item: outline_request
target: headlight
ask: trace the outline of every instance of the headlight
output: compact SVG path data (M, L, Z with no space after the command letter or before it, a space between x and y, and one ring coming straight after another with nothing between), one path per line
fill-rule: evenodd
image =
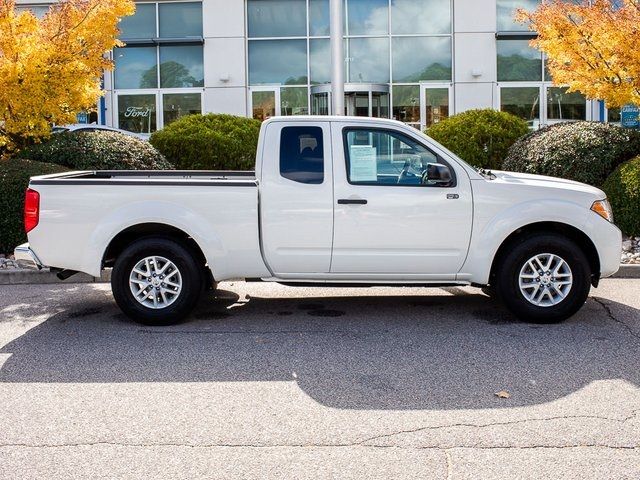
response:
M614 219L612 210L610 205L607 199L596 201L591 205L591 210L599 215L609 222L613 223Z

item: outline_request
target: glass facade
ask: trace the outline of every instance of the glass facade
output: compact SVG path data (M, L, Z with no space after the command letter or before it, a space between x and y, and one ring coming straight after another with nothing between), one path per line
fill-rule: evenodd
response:
M510 113L528 121L531 128L540 124L540 87L511 87L501 89L501 100L500 109Z
M529 46L529 40L497 40L497 77L498 81L541 81L543 74L543 64L541 52Z
M203 56L202 46L197 45L189 46L182 45L178 46L160 46L159 50L160 64L160 88L177 88L200 87L204 87L204 79Z
M532 129L552 123L589 119L589 104L584 96L578 93L567 94L566 87L554 86L546 65L545 54L530 46L531 39L535 37L535 33L529 31L528 26L515 21L514 16L517 9L534 10L539 4L541 0L497 0L497 75L499 99L499 108L526 120Z
M309 114L308 106L307 89L304 87L288 87L280 89L280 95L281 115L305 115Z
M141 3L136 5L136 11L134 15L122 19L119 25L120 31L120 37L124 39L138 39L153 38L157 36L156 27L156 13L157 6L153 3Z
M201 99L199 93L171 93L169 94L163 94L163 121L165 126L183 116L186 115L201 113Z
M118 127L141 133L151 133L183 115L202 112L202 89L204 85L203 30L202 2L154 2L150 3L137 3L135 14L122 20L120 24L120 38L126 43L126 47L114 49L113 56L115 65L113 81L117 96ZM162 111L162 115L157 119L156 110Z
M152 94L126 94L118 96L118 119L119 127L123 129L138 133L145 133L149 134L156 130L157 125L156 104L156 96Z
M558 87L547 87L546 91L547 105L547 117L549 120L566 121L585 120L586 116L586 100L584 96L578 92L567 93L566 88Z
M331 64L329 0L241 0L244 6L242 21L222 10L203 13L201 1L153 0L136 4L137 12L120 23L121 37L128 45L114 50L115 70L107 87L113 90L113 124L144 131L160 128L184 114L207 110L244 114L262 119L277 115L332 114L331 89ZM546 68L545 55L528 45L535 34L513 19L516 8L534 9L541 0L496 0L495 71L487 71L487 51L480 51L473 57L458 54L458 61L454 62L453 21L453 0L344 0L344 41L345 113L395 118L419 129L425 129L454 113L471 108L497 108L524 118L533 129L555 122L589 119L619 122L619 111L606 109L576 93L568 94L565 87L553 85ZM209 58L226 58L220 51L223 39L246 68L228 64L228 59L205 67L205 50ZM237 23L220 32L211 25L230 20ZM454 63L458 70L459 86L453 87ZM29 7L41 16L46 10L37 5ZM147 107L150 98L156 98L153 107ZM143 117L137 110L150 112ZM209 83L205 86L205 69ZM241 42L229 40L244 37ZM477 83L477 94L471 91Z
M179 38L202 37L203 33L202 6L201 2L185 2L181 3L158 3L159 38Z
M30 5L32 6L15 6L17 12L30 11L36 18L41 19L48 13L50 7L46 6Z
M448 89L436 88L431 89L425 89L425 103L426 125L427 128L443 120L449 116L449 93Z
M452 81L452 49L450 37L397 37L392 39L393 51L393 81L399 83L408 83L426 81Z
M157 65L157 54L156 47L142 46L133 46L114 50L115 69L114 67L115 89L136 89L157 88L158 84Z
M275 84L294 85L307 84L307 40L263 40L249 43L248 53L249 71L249 85Z
M398 85L393 87L393 118L410 124L419 125L421 120L420 105L420 87L417 85Z
M276 93L272 91L254 91L252 93L253 117L262 121L276 115Z
M517 9L534 10L541 0L497 0L497 28L498 32L511 31L528 31L529 29L527 25L516 22L514 16Z
M452 0L344 0L345 12L345 81L350 84L379 84L393 86L393 91L402 92L401 86L412 86L415 91L422 82L452 82ZM276 108L276 114L292 115L306 113L313 104L313 112L327 111L329 98L316 99L310 93L310 86L331 82L331 58L329 36L329 0L246 0L248 43L248 70L249 86L262 90L266 85L280 91L280 108ZM389 94L367 98L359 92L352 92L353 102L348 102L356 112L365 111L386 116L406 116L405 100L400 96L398 109ZM254 108L254 116L261 117L265 111ZM306 109L303 105L302 88L306 88ZM285 99L295 93L295 101ZM291 90L295 85L301 90Z

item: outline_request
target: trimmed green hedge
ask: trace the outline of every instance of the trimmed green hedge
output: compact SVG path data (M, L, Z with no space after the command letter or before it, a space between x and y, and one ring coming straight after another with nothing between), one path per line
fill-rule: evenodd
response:
M17 156L23 158L44 162L52 163L79 170L148 170L173 169L172 165L148 142L132 136L116 132L102 131L95 132L66 132L53 134L49 140L43 143L31 146L21 151Z
M624 233L630 236L640 236L640 157L637 157L617 167L605 182L603 188L607 195L613 209L615 222Z
M164 128L152 134L150 141L161 153L179 169L208 170L253 170L255 166L255 159L261 122L250 118L219 114L207 114L205 115L189 115L181 118Z
M21 159L0 160L0 189L2 193L0 197L0 253L12 253L14 248L20 244L26 242L23 221L24 195L31 176L42 175L62 172L68 169L57 165Z
M574 180L600 187L617 166L640 153L640 133L614 125L595 122L577 122L556 124L531 133L517 141L511 148L503 166L505 170L551 176Z
M525 121L509 113L496 111L492 109L481 109L477 110L470 110L450 117L430 127L426 132L431 137L470 164L479 167L493 169L499 169L511 145L519 138L528 132L528 127Z

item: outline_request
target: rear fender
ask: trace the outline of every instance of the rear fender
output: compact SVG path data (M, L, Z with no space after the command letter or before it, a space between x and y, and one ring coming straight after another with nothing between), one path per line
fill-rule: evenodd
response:
M137 225L148 223L155 223L167 225L181 230L194 239L204 254L208 264L213 270L214 266L224 268L220 263L227 257L225 248L219 236L212 227L211 223L196 212L168 202L160 202L156 200L132 203L114 211L104 218L92 233L83 260L87 273L96 276L100 275L102 260L107 248L111 242L120 232Z

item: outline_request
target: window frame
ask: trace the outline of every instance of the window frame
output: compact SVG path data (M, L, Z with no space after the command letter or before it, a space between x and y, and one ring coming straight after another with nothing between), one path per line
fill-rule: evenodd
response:
M346 171L345 172L347 183L354 186L400 187L421 188L454 188L458 186L457 177L456 172L451 163L445 160L442 155L434 151L434 150L412 136L394 129L382 127L350 126L346 126L342 128L342 140ZM427 185L421 184L417 185L407 184L384 184L377 182L352 182L350 175L350 155L348 147L347 134L352 131L363 131L381 133L386 133L392 136L402 136L411 140L421 146L434 155L437 159L439 164L446 166L451 173L451 183L445 186L435 185Z

